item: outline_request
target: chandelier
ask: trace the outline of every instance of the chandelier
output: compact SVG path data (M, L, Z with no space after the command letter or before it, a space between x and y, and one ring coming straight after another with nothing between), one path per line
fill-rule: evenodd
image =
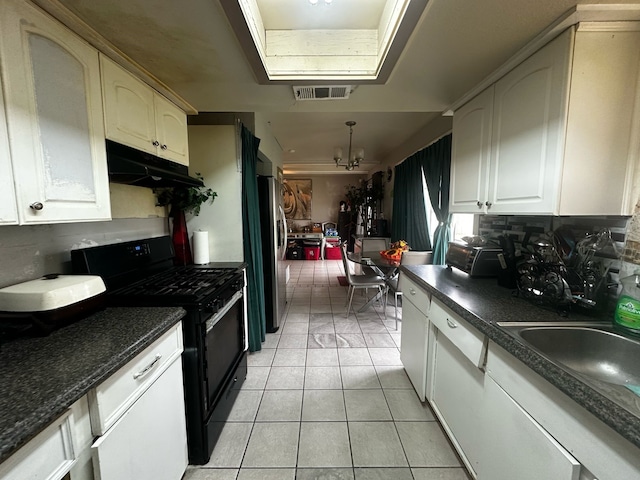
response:
M354 121L348 121L344 124L349 127L349 142L348 153L345 165L343 162L343 151L341 147L336 147L334 150L334 160L336 163L336 167L344 166L346 170L351 171L356 167L359 167L360 162L364 160L364 149L360 148L352 149L352 141L353 127L357 123Z

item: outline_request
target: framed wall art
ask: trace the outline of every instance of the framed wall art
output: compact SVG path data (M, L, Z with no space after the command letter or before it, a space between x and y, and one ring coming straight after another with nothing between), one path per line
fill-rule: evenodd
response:
M285 178L283 182L284 209L286 219L299 220L311 220L312 179L287 179Z

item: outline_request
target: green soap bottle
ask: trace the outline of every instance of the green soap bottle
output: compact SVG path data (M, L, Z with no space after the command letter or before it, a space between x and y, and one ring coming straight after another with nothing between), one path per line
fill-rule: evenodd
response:
M618 299L615 311L614 320L614 324L622 328L631 333L640 334L640 271L636 271L633 275L624 278L620 280L622 286L622 290Z

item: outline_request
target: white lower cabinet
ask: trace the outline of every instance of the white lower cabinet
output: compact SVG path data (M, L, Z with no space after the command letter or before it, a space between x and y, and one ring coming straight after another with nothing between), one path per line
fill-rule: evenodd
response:
M88 480L93 478L90 468L83 470L82 463L86 463L86 454L91 436L86 397L82 397L60 417L0 465L0 480L62 480L71 471L70 480Z
M484 373L469 361L467 357L445 336L442 331L436 330L436 339L434 343L433 364L433 380L432 391L430 400L434 411L461 457L466 466L474 473L477 472L480 461L480 448L483 441L483 432L481 427L483 390L484 386Z
M121 480L125 479L148 480L166 479L171 480L180 480L187 466L187 450L181 362L177 359L110 429L93 444L94 468L97 480Z
M418 396L423 403L425 401L427 378L427 353L429 320L416 306L403 295L403 301L401 343L401 360L408 376L411 381Z
M91 427L88 398L84 396L71 407L71 411L73 423L73 435L72 439L76 456L75 461L69 473L70 480L94 480L91 446L94 440Z
M482 431L485 438L480 444L481 461L477 472L480 479L503 480L537 480L542 479L565 480L579 480L581 467L580 463L574 458L528 414L491 378L487 377L485 384Z
M473 478L480 480L614 480L640 479L640 457L638 448L628 441L497 344L491 342L478 330L435 297L426 302L430 293L405 279L403 289L403 328L401 340L401 359L418 395L425 389L426 398L450 440ZM409 288L415 288L415 295L406 295Z
M0 478L4 479L37 480L41 479L54 480L60 480L68 473L75 460L75 454L72 442L72 428L69 411L43 431L0 466Z
M93 434L99 436L92 446L94 471L96 480L120 480L124 479L149 480L180 480L188 464L182 365L180 354L183 349L181 324L177 324L109 378L88 394Z
M615 480L640 478L640 458L638 447L629 442L543 378L496 344L489 342L486 370L488 379L485 400L486 420L485 425L487 429L483 462L479 478L483 480L518 479L546 479ZM502 395L488 393L493 382L502 390ZM504 409L490 404L494 402L503 402ZM505 472L516 472L515 476L509 476ZM575 462L579 463L576 476ZM503 435L513 435L510 440Z

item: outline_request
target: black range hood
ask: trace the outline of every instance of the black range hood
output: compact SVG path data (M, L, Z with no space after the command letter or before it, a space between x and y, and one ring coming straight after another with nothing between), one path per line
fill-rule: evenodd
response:
M173 187L204 186L202 180L188 176L188 167L112 141L106 139L106 148L109 178L110 182L153 188L158 187Z

